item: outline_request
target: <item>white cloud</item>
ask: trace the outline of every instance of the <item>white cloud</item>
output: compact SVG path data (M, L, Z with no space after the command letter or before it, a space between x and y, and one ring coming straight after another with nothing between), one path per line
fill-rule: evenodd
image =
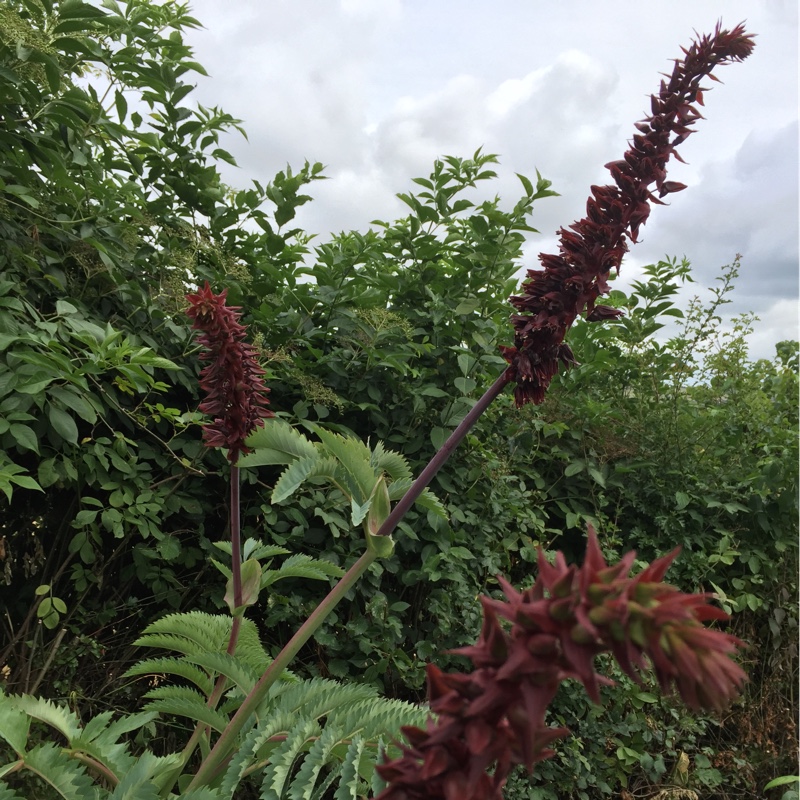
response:
M759 314L759 321L755 323L754 331L748 338L748 352L751 359L772 359L775 355L775 344L780 341L800 338L800 331L798 327L798 305L796 300L787 298L775 302L767 309Z
M446 154L468 157L479 147L500 154L499 178L486 189L512 205L520 193L514 171L534 177L537 167L562 195L538 204L532 223L543 232L525 245L525 264L534 266L537 252L555 249L554 231L583 215L590 184L609 182L602 164L622 156L634 122L647 112L647 96L693 29L710 32L720 15L730 25L745 17L759 37L753 58L720 72L725 84L706 96L706 116L680 151L692 165L671 164L669 177L691 185L672 199L669 208L656 207L622 274L635 274L638 265L673 255L690 257L699 281L707 283L740 251L744 257L735 311L769 312L775 335L785 339L793 323L779 302L793 304L797 293L797 23L795 6L735 0L684 0L648 5L631 15L629 0L561 4L508 0L491 7L473 0L421 3L408 0L308 0L303 3L236 0L225 5L199 0L194 13L208 28L189 37L214 79L202 82L196 95L204 105L218 105L243 120L251 142L227 142L243 168L226 176L239 186L254 178L265 181L288 162L296 166L306 158L327 163L329 180L311 187L316 201L303 207L297 223L319 232L367 227L372 218L390 219L404 210L393 194L413 188L411 177L428 174L434 158Z

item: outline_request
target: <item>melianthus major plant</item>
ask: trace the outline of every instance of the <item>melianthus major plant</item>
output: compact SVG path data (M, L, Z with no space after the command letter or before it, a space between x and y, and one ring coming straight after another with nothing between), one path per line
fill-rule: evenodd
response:
M578 679L596 703L605 679L594 670L595 656L608 650L634 680L651 664L664 691L674 686L690 707L720 709L734 698L746 675L730 658L742 643L731 635L704 627L702 622L727 618L702 595L686 595L661 581L676 551L630 577L634 554L607 566L591 528L584 566L568 566L560 553L552 564L540 553L535 585L521 594L501 579L506 601L483 598L484 624L478 644L457 651L474 662L472 674L444 674L433 665L428 670L431 716L406 704L379 700L369 688L299 680L286 671L294 656L370 565L393 551L392 533L413 502L439 507L425 487L483 412L513 382L516 404L540 403L559 366L575 362L564 336L580 313L592 322L615 318L619 311L595 303L649 214L653 183L660 197L685 187L666 179L665 164L699 117L704 89L700 84L716 66L745 59L753 49L752 37L741 26L698 39L684 54L652 103L652 115L641 124L624 159L608 165L615 184L592 189L585 218L562 230L559 255L541 255L542 270L530 270L521 295L513 298L514 346L502 350L509 364L413 483L401 456L319 428L316 444L289 426L269 421L264 375L239 321L239 311L226 305L226 293L214 294L208 285L187 297L207 362L200 379L207 396L200 409L214 418L203 429L206 445L227 448L231 471L231 541L220 548L231 554L227 598L232 618L193 614L172 615L149 627L138 643L170 650L180 655L144 661L129 674L160 673L178 675L196 687L154 687L146 712L113 722L107 713L82 726L75 715L44 700L0 695L0 734L18 755L0 771L0 777L31 771L64 797L221 799L232 797L243 777L261 775L263 797L322 797L335 784L336 799L362 796L365 780L383 800L500 798L509 770L516 764L533 765L552 754L547 745L567 732L545 724L546 709L563 679ZM338 570L321 562L286 560L277 570L263 569L261 562L288 553L239 538L239 467L262 463L287 465L274 491L285 499L306 479L331 483L350 502L352 523L365 529L366 549L273 660L261 648L254 625L243 616L262 590L284 574L333 577ZM180 754L134 756L120 737L150 722L159 711L193 718L196 728ZM68 746L28 745L31 719L47 723L65 738ZM385 744L381 735L394 736L400 724L407 742L374 769ZM0 798L20 797L7 783L0 785Z

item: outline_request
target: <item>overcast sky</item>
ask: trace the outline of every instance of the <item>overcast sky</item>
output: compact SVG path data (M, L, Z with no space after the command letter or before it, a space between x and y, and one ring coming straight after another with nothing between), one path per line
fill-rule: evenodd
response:
M205 27L189 34L188 41L211 77L201 80L193 97L204 105L218 105L243 122L250 141L233 136L223 144L235 155L241 169L224 171L229 183L243 188L253 179L265 182L288 163L299 168L305 159L324 162L329 180L311 186L314 202L304 207L298 224L323 238L331 231L367 229L372 219L392 220L406 213L394 194L412 188L411 177L427 176L435 158L444 155L471 156L478 147L500 155L499 179L487 185L511 206L520 195L516 172L534 177L537 168L562 196L540 202L532 221L541 232L526 247L526 266L535 266L537 253L556 251L556 229L583 216L590 184L610 182L603 164L620 157L660 78L696 32L711 32L720 18L726 28L746 19L748 31L758 34L756 51L747 61L717 70L721 80L705 98L705 117L680 152L689 165L671 162L669 176L690 186L670 199L670 207L656 207L622 268L625 283L639 276L641 266L669 255L690 259L697 281L708 286L738 252L744 257L731 312L755 311L761 319L751 340L751 357L772 357L775 341L798 336L798 12L796 0L603 0L273 0L192 0L193 13Z

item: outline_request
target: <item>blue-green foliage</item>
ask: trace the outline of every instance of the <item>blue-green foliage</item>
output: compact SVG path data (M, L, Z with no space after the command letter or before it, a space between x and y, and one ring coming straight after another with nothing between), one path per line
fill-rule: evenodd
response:
M153 722L156 717L180 717L221 732L271 660L261 645L253 622L243 619L235 657L225 652L231 631L231 617L194 612L169 615L148 626L136 644L179 654L145 659L130 669L127 676L145 676L158 685L146 691L145 711L112 721L112 712L105 712L83 723L73 711L44 699L0 694L0 738L12 752L11 761L0 769L0 791L8 793L21 777L34 776L35 792L51 791L65 800L140 800L196 796L193 792L170 793L170 788L183 769L179 752L158 758L150 751L137 752L123 736ZM320 798L327 791L334 791L337 800L356 800L380 783L373 769L382 752L394 752L401 725L424 725L426 709L406 702L381 698L373 686L314 678L304 680L286 673L262 703L235 747L235 754L222 775L211 788L198 789L197 799L231 800L242 782L260 787L261 798ZM40 736L31 730L31 721L45 724L66 741L64 748L50 742L35 744ZM207 702L219 679L225 681L223 701L217 709Z

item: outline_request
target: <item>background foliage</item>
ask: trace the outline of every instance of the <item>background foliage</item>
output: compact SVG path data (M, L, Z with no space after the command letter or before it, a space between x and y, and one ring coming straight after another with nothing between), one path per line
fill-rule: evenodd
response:
M308 163L238 191L222 183L217 164L232 160L219 138L240 124L222 111L192 104L192 76L202 72L180 34L197 23L181 3L13 0L0 6L0 482L4 507L0 520L0 601L5 607L0 667L7 689L67 698L76 711L127 706L148 687L120 677L135 657L132 642L145 625L171 609L218 609L222 592L209 558L226 521L224 460L200 444L195 352L183 307L186 288L206 279L243 307L270 376L272 407L291 424L318 423L400 450L417 472L503 367L496 345L510 341L507 298L513 291L534 204L552 193L547 180L520 176L521 198L512 206L490 196L495 156L444 157L404 195L408 216L316 243L292 222L323 165ZM680 544L684 550L670 578L683 589L717 591L733 614L732 629L748 642L749 695L724 719L690 717L669 701L621 679L601 714L570 693L559 698L555 715L575 731L555 759L509 790L511 797L586 798L679 785L708 797L749 796L775 775L794 771L797 707L797 343L781 343L773 361L749 362L744 338L757 320L746 315L725 331L719 314L740 269L738 260L723 270L711 298L679 311L675 291L692 277L687 262L653 264L629 294L614 291L610 301L628 312L616 325L577 324L569 341L582 365L556 380L544 406L515 411L508 397L497 401L433 485L450 519L417 510L398 531L395 555L373 566L348 605L331 617L296 666L301 674L371 683L402 700L422 697L424 662L476 636L479 592L492 591L498 571L525 585L539 544L581 555L586 520L595 521L609 553L635 547L646 559ZM363 547L333 495L312 486L284 507L267 501L280 469L263 467L244 472L245 535L347 567ZM285 580L258 609L258 625L268 650L276 650L321 598L319 581Z

